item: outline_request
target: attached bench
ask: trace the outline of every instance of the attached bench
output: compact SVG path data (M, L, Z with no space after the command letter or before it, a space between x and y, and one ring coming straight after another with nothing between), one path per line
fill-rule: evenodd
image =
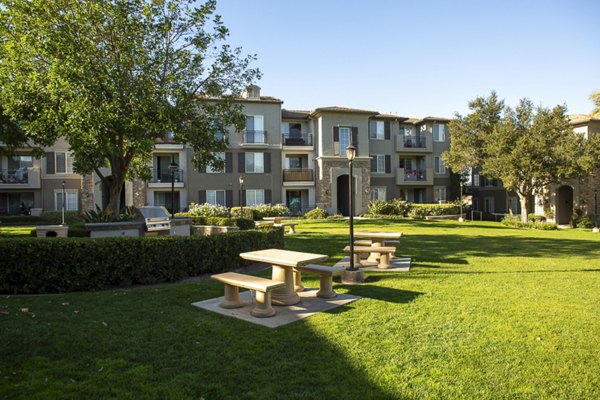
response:
M324 298L331 298L337 296L337 293L332 289L333 275L340 274L344 269L344 267L334 267L311 264L296 267L294 271L295 277L295 284L297 291L301 291L305 288L301 284L301 272L305 272L317 274L320 276L320 289L317 293L317 297Z
M218 306L228 309L242 307L243 305L239 297L239 289L240 287L256 291L256 306L251 311L251 315L259 318L272 316L276 313L271 304L271 291L280 288L285 287L285 282L281 282L263 278L232 272L223 273L212 275L211 278L225 284L224 295L224 299Z
M274 223L273 226L278 227L289 227L288 234L292 234L296 233L295 229L296 223Z
M386 269L390 267L389 262L391 257L393 257L397 247L387 246L378 247L364 246L354 246L354 262L356 265L360 265L360 255L365 253L370 254L371 252L375 252L380 253L380 258L378 266L379 268ZM344 249L344 252L350 252L350 246L346 246Z

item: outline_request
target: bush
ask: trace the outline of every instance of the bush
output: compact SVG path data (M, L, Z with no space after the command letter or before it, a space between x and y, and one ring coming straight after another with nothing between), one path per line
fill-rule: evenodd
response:
M544 222L546 221L546 217L538 215L537 215L534 213L529 213L528 216L528 221L533 222Z
M267 204L263 204L252 207L258 220L267 217L275 217L288 216L290 212L288 208L284 205L280 204L274 205Z
M391 215L406 216L410 209L410 204L403 200L396 198L389 201L379 200L375 200L370 203L368 209L368 214L372 216Z
M417 219L422 219L426 216L449 215L459 214L460 210L456 204L418 204L414 203L410 205L410 209L408 213L409 217Z
M4 216L0 217L0 222L6 226L17 226L56 225L61 224L62 220L62 212L58 211L50 211L48 212L43 212L41 216L34 216L18 215ZM70 224L80 222L82 221L77 211L67 211L65 214L65 223Z
M111 287L176 281L184 277L233 269L243 265L240 253L259 249L283 247L283 228L270 228L259 231L255 230L207 236L180 237L174 236L106 238L100 239L66 238L3 238L0 242L0 252L3 256L0 266L0 293L47 293L105 289Z
M257 220L259 219L258 215L252 207L243 207L243 219ZM233 207L229 210L231 211L231 216L237 218L242 218L241 212L241 208L239 207Z
M329 220L337 220L342 219L344 218L342 214L335 214L325 217Z
M525 229L549 230L553 230L557 229L556 224L548 222L523 222L519 220L507 219L505 218L502 222L503 225L516 228Z
M590 229L595 227L595 223L592 219L585 217L581 217L579 218L572 218L570 222L570 225L574 228L579 228Z
M214 205L207 203L202 204L190 203L188 214L193 216L216 217L229 217L229 212L227 208L223 206L219 205Z
M187 212L182 212L175 215L176 217L180 217L191 218L193 225L201 225L224 226L238 226L242 230L254 229L254 220L250 219L233 218L217 217L209 217L192 215L191 213Z
M316 208L305 213L304 217L308 219L323 219L327 218L328 215L326 211L317 207L318 208Z

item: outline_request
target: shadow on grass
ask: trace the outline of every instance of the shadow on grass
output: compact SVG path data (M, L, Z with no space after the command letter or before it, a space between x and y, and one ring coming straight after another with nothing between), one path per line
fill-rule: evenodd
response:
M369 285L369 283L374 283L382 280L383 276L373 275L368 275L365 280L365 284L359 285L349 285L339 284L335 286L348 289L348 294L359 296L366 298L380 300L393 303L402 304L410 303L411 302L424 293L379 286Z

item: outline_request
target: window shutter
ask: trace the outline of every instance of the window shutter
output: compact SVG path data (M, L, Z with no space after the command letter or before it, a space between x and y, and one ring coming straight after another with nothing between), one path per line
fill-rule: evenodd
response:
M266 189L265 188L264 193L265 204L271 204L272 199L271 190L272 189Z
M391 155L385 155L385 173L391 173Z
M390 134L391 130L390 126L390 122L388 121L387 120L384 124L384 138L387 140L389 140L391 135Z
M356 156L360 155L359 154L358 137L358 127L352 127L351 130L352 139L352 143L356 148Z
M47 152L46 155L46 173L49 174L55 174L55 153L53 152Z
M271 153L267 152L263 153L264 158L263 163L264 161L264 172L267 173L271 173Z
M240 152L239 154L238 152L238 172L242 172L241 173L245 172L245 154L244 152Z
M231 152L226 152L225 155L225 172L228 173L232 173L233 171L233 157Z
M226 190L225 195L225 201L226 207L232 207L233 205L233 191L231 190Z
M241 200L241 204L242 206L246 206L246 190L242 190L241 196L242 196L240 200Z
M202 204L206 203L206 190L201 190L199 191L198 204Z
M339 127L333 127L333 141L335 142L339 142Z

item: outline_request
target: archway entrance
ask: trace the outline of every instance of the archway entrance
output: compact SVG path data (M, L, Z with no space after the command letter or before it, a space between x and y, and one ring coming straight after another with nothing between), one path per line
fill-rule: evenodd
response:
M557 190L556 209L556 222L561 225L568 224L573 213L573 188L569 186L562 186Z
M349 175L342 175L337 178L337 208L338 212L345 216L349 216Z

